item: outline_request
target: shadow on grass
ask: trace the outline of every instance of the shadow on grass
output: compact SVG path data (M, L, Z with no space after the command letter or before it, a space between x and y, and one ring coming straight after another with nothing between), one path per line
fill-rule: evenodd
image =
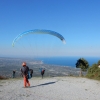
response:
M53 84L57 82L57 81L53 82L50 82L38 85L34 86L30 86L30 88L41 86L43 86Z

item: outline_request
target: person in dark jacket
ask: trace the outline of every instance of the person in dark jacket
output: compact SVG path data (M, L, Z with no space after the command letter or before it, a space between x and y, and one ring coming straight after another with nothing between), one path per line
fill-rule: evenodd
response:
M29 69L31 78L32 78L33 73L33 69Z
M13 78L15 78L15 75L16 71L14 69L13 71Z
M20 72L20 76L24 77L23 76L23 73L22 68L20 68L21 74Z
M45 68L40 68L40 71L43 79L43 76L45 72Z
M30 87L30 84L28 78L28 74L29 68L30 67L26 66L26 62L23 62L22 64L23 68L21 70L22 74L23 72L24 82L24 87L28 87L26 86Z

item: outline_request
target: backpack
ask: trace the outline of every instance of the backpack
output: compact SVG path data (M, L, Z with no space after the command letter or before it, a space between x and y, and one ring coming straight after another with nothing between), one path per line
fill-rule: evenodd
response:
M28 71L28 79L31 79L32 78L30 74L30 71Z
M31 77L29 67L27 65L27 74L28 72L27 78L30 79Z

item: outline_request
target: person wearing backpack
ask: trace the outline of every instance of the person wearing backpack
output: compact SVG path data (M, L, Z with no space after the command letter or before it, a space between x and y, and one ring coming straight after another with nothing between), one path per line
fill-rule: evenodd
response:
M23 69L22 67L21 71L23 75L24 80L23 78L24 82L24 86L26 89L27 86L30 87L30 83L28 79L29 78L28 74L29 68L30 67L26 66L26 62L24 62L22 63Z
M45 74L45 69L43 69L41 73L43 79L44 72Z
M32 78L33 73L33 69L29 69L31 78Z
M13 78L15 78L15 75L16 71L14 69L13 71Z
M45 68L41 69L43 68L40 68L40 71L43 79L43 76L45 72Z

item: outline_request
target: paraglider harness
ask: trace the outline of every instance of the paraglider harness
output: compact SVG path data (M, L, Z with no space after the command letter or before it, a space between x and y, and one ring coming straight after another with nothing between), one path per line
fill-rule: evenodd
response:
M30 79L32 78L29 70L28 73L27 78Z
M27 78L30 79L32 78L33 71L34 70L30 69L29 68Z
M34 69L29 69L28 72L28 79L31 79L32 78L33 70Z

